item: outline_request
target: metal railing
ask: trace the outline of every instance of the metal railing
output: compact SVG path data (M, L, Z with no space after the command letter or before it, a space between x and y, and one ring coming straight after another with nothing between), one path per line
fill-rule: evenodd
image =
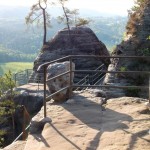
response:
M89 78L89 75L87 75L78 82L76 83L81 85L85 85L89 84L90 81L89 80L90 76ZM80 88L78 86L74 91L80 90ZM83 88L82 89L83 91Z
M74 59L86 58L97 59L95 58L103 59L108 58L106 59L115 58L122 58L139 59L149 59L150 61L150 56L104 56L86 55L71 55L53 61L44 63L45 64L40 65L37 71L41 70L42 68L44 71L44 98L43 102L44 108L44 117L46 117L46 101L51 98L55 95L64 90L69 89L69 95L71 98L72 94L72 89L76 87L97 87L114 88L120 88L124 89L129 88L146 89L149 89L149 103L150 101L150 87L148 86L124 86L106 85L85 85L73 84L72 81L72 73L80 72L89 73L115 73L113 74L128 73L144 74L148 74L150 78L150 71L115 71L97 70L72 70L72 63ZM65 87L64 87L58 91L48 96L46 96L46 83L51 80L53 80L61 76L65 75L66 74L70 74L69 83L69 85ZM69 59L70 63L70 66L69 71L66 72L49 79L50 80L46 80L46 76L47 72L46 70L48 65L49 65L56 62L68 61ZM149 80L150 82L150 79Z
M21 71L14 74L14 78L16 85L22 85L27 84L31 75L33 70L31 69L28 69Z
M105 75L104 73L99 73L101 74L98 73L96 73L92 75L88 74L75 84L85 85L89 85L92 84L93 85L97 85L104 79ZM104 70L104 66L106 65L103 64L101 65L94 70L100 70L100 71ZM74 91L86 89L87 88L79 88L79 87L74 90Z

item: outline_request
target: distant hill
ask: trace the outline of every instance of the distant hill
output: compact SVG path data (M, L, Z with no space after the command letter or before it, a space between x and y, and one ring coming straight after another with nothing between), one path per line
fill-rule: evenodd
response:
M10 18L24 18L26 16L30 9L30 7L18 6L20 7L10 6L1 6L0 13L0 18L7 18L5 17ZM108 17L112 17L116 16L116 15L108 13L103 13L95 10L89 9L80 9L79 11L81 16L84 17L95 17L99 16ZM62 13L62 12L61 8L57 7L53 7L49 9L49 11L52 17L56 17Z
M4 47L0 46L0 63L5 62L13 62L11 61L16 62L32 62L35 57L36 57L35 54L26 54L19 51L12 50L3 48Z
M29 30L25 23L25 17L28 13L30 8L24 7L17 8L13 7L5 7L5 6L1 8L0 13L0 46L6 50L1 50L0 53L4 53L8 50L7 54L5 54L5 58L10 58L4 60L11 60L18 59L20 58L16 55L21 55L19 54L24 55L23 60L26 61L32 61L36 58L35 57L40 50L42 45L42 41L43 33L42 28L38 28L34 26ZM106 15L102 17L102 16L95 11L88 11L82 10L82 16L86 16L87 13L89 17L92 21L88 26L95 32L97 36L108 48L112 47L120 42L123 36L123 35L127 21L127 17L123 17L113 16L109 17ZM59 15L61 10L60 10L52 8L51 13L53 17L51 21L52 23L52 27L48 31L47 39L50 40L58 31L59 30L65 27L63 24L59 24L57 23L57 19L55 18L58 13ZM11 59L10 55L6 55L11 51L12 56L14 53L14 57L15 58ZM0 55L0 61L3 61L2 56L4 55ZM92 17L90 16L95 16L97 15L99 17Z

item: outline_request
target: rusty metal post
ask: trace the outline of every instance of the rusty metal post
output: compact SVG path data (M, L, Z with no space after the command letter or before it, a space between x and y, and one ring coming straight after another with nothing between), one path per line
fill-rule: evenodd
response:
M17 85L17 79L16 75L17 77L17 73L14 74L15 86Z
M29 77L29 73L27 68L26 71L27 79L27 83L28 83Z
M72 57L69 58L70 64L70 73L69 86L70 86L69 89L69 98L71 98L72 94Z
M43 100L44 112L44 119L47 115L46 114L46 66L44 66L44 96Z
M26 123L25 118L24 106L22 106L23 112L23 125L22 129L23 135L22 136L22 140L25 140L26 135L25 128L25 121Z

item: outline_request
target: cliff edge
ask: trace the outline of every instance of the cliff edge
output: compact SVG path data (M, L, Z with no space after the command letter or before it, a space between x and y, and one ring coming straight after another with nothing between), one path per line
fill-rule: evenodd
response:
M75 92L73 98L62 104L56 104L51 102L47 102L47 120L44 125L43 123L39 124L39 120L41 123L43 119L43 107L41 110L32 120L31 124L30 133L27 140L25 145L24 150L45 150L49 149L54 150L97 150L112 150L116 149L120 150L142 150L149 150L150 144L150 137L149 128L150 130L149 117L150 112L144 104L147 100L145 99L129 97L125 97L113 99L109 99L104 109L100 106L101 98L94 95L92 91L85 91L83 92ZM10 150L6 148L3 150ZM10 149L15 150L17 149Z

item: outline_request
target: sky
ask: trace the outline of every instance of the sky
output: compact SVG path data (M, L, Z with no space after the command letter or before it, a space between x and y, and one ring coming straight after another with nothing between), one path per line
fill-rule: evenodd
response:
M128 10L133 6L134 2L134 0L68 0L70 1L68 5L69 7L74 8L83 9L81 8L88 9L89 9L104 13L110 13L118 15L125 16L127 15L127 10ZM27 6L29 7L33 5L37 0L0 0L0 7L1 5L18 6Z

